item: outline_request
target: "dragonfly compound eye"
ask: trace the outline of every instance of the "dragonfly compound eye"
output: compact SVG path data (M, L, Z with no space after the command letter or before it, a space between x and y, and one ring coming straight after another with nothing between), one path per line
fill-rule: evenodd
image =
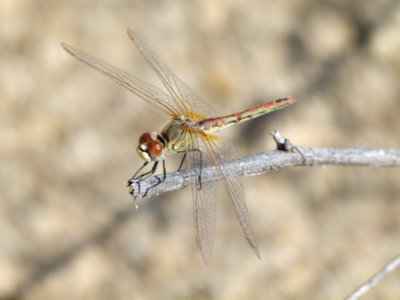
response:
M146 132L147 133L144 133L140 136L139 141L139 145L146 144L151 141L154 140L154 139L150 133Z
M152 160L157 160L161 158L163 150L163 148L160 142L153 140L147 143L147 152L150 156Z
M139 140L139 144L137 148L137 151L140 157L146 161L155 161L159 160L162 156L163 152L163 148L162 144L158 141L156 139L152 134L148 133L145 133L140 136Z

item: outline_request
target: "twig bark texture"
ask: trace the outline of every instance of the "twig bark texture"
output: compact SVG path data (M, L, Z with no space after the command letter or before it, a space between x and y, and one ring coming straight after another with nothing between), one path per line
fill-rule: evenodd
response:
M291 153L277 150L266 152L238 159L224 162L223 165L227 171L227 175L233 177L259 175L272 170L296 166L314 166L331 165L354 166L391 167L400 166L400 150L396 149L373 149L351 148L304 148L298 147L302 154L295 152ZM149 190L145 197L148 197L162 193L186 188L190 183L190 171L181 171L167 174L166 180L160 184ZM138 183L133 182L129 185L133 192L133 197L143 197L146 190L159 181L155 176L140 182L140 188ZM220 178L217 171L214 167L206 166L202 168L201 174L202 182L216 181ZM191 172L200 172L196 169Z

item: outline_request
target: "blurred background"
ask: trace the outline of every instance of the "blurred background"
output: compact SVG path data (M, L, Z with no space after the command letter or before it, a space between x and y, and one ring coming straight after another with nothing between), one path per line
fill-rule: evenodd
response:
M1 0L0 8L0 299L341 299L400 252L400 170L395 168L351 167L304 167L274 171L260 176L241 179L262 258L258 260L244 239L230 201L222 191L218 198L218 215L213 259L209 266L204 265L194 239L191 192L183 190L140 201L136 211L124 183L142 163L134 150L141 133L159 128L169 119L118 85L67 55L59 45L65 42L105 60L153 84L161 85L125 33L128 26L135 28L171 68L221 114L233 113L268 100L289 96L299 99L296 105L226 131L237 148L237 158L275 148L269 132L276 129L297 145L308 147L353 147L398 148L400 119L400 5L398 1L264 1L260 0L240 1L55 1ZM398 299L400 271L395 271L364 299Z

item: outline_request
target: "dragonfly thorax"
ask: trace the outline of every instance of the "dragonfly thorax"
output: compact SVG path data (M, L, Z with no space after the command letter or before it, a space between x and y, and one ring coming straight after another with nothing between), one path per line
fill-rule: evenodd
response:
M162 160L164 157L164 150L165 144L161 137L155 133L147 133L149 132L142 134L139 139L139 143L137 148L137 152L142 159L146 161L155 161Z
M179 117L175 117L172 119L175 124L179 124L183 126L184 127L188 128L192 128L198 123L192 118L187 116L183 116L183 115Z

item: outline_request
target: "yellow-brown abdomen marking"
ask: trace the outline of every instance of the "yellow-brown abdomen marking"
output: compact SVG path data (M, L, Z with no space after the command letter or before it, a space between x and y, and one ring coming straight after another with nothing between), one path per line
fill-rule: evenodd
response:
M221 117L205 119L199 122L198 124L200 128L207 133L213 133L248 120L258 117L275 110L283 108L295 102L294 98L289 97L275 100L270 102L264 103L255 107L245 110L241 112Z

